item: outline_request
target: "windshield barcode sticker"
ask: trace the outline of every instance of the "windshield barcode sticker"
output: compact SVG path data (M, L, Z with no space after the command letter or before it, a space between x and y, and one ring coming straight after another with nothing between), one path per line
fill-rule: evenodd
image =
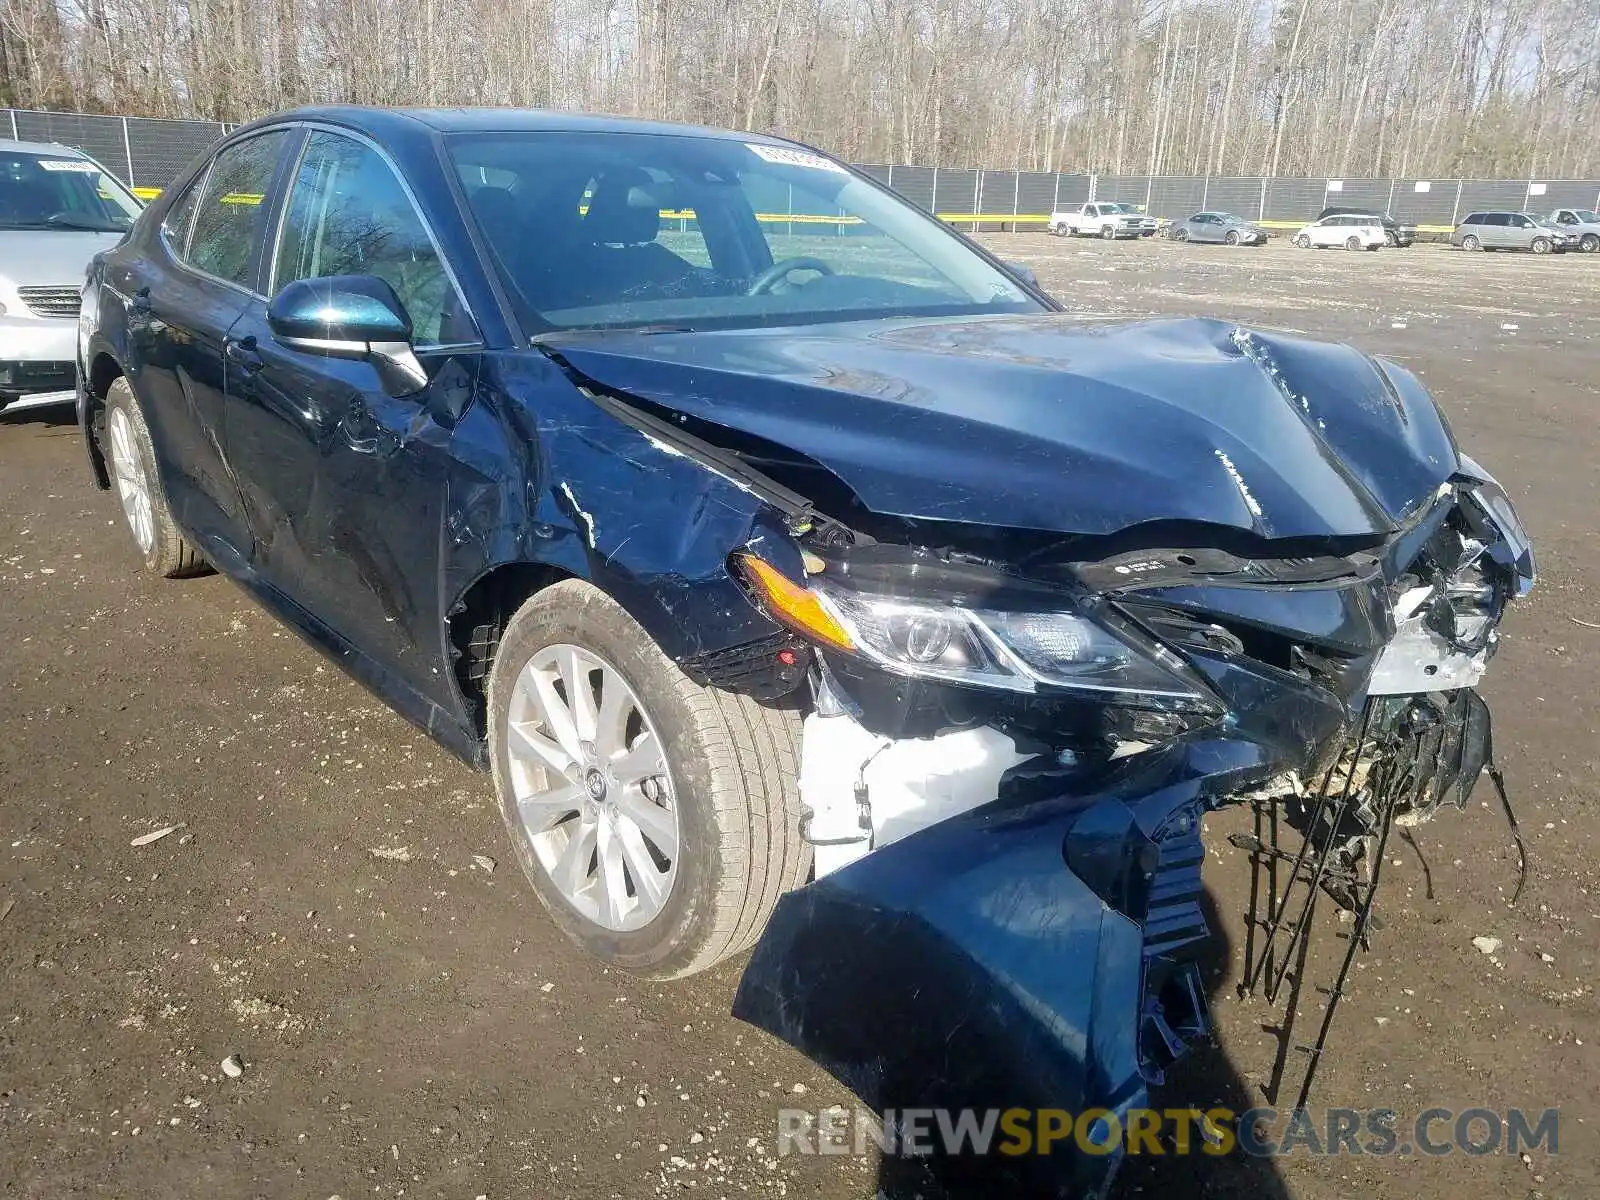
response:
M93 163L82 160L65 160L37 159L38 164L42 170L57 172L99 173L99 168Z
M843 167L819 155L783 147L747 143L746 147L763 160L776 165L795 166L843 174L847 173Z

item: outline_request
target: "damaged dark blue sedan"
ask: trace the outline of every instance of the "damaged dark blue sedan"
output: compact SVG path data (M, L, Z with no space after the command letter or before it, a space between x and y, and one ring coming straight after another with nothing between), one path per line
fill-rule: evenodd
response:
M1487 710L1476 694L1506 604L1533 585L1533 554L1503 489L1457 447L1433 400L1407 370L1345 347L1202 320L1087 321L1064 314L1028 277L831 157L770 137L547 113L298 110L238 130L149 207L128 239L92 264L80 331L80 419L100 486L115 488L144 566L165 577L220 569L432 736L491 774L512 844L536 894L565 934L614 966L657 978L686 975L755 945L735 1010L814 1056L876 1107L1135 1109L1206 1029L1200 817L1223 803L1252 804L1270 877L1248 972L1272 993L1322 894L1367 920L1389 830L1463 801L1492 757ZM1112 1153L1003 1164L1036 1191L1098 1194L1116 1171Z

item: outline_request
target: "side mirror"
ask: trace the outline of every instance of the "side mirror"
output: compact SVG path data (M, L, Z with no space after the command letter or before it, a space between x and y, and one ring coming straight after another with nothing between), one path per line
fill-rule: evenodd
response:
M1010 260L1004 260L1005 267L1012 275L1030 287L1038 289L1039 285L1036 273L1028 264Z
M283 287L268 305L268 324L276 341L289 348L328 357L370 361L377 370L386 390L395 397L409 396L428 386L428 375L412 349L412 324L393 288L386 281L371 275L344 275L296 281Z

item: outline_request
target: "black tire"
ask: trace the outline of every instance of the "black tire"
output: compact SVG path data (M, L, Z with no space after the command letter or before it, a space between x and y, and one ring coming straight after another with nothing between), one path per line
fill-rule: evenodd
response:
M781 894L803 885L810 873L811 851L801 836L798 786L800 721L796 711L765 707L751 699L700 686L685 676L620 605L596 586L569 579L538 592L518 609L503 635L490 673L488 693L489 742L495 785L513 849L537 896L566 937L609 965L646 978L665 979L689 976L749 947L760 936ZM515 681L537 651L561 642L591 650L621 672L649 714L666 752L679 823L677 876L659 914L640 929L619 933L593 922L571 905L539 862L518 815L508 780L507 724Z
M1188 234L1186 228L1180 227L1172 235L1174 240L1181 242L1187 242L1188 238Z
M1537 237L1532 240L1530 248L1533 253L1542 255L1550 253L1552 248L1552 244L1549 239L1542 237Z
M1389 248L1399 248L1399 240L1397 234L1391 230L1385 230L1385 245Z
M132 450L142 473L150 512L151 542L148 548L140 546L133 518L125 503L121 505L125 522L146 570L163 578L181 578L207 573L211 568L199 553L182 535L173 518L161 484L152 442L138 403L126 378L118 377L109 387L105 401L102 449L112 476L112 491L122 497L113 443L112 429L118 413L125 417L132 437Z
M1103 240L1115 240L1116 236L1116 228L1112 225L1106 225L1102 227L1100 235Z
M1302 233L1295 237L1293 243L1296 247L1303 250L1311 248L1311 241L1308 235Z
M1581 237L1579 246L1582 251L1590 253L1600 252L1600 236L1593 233L1586 233Z
M1240 236L1237 230L1230 230L1225 236L1225 241L1228 246L1237 246L1240 241Z
M1358 236L1352 235L1346 241L1345 246L1348 251L1357 251L1362 249L1362 242Z
M1462 249L1471 252L1479 251L1482 248L1480 240L1474 235L1465 235L1462 241Z

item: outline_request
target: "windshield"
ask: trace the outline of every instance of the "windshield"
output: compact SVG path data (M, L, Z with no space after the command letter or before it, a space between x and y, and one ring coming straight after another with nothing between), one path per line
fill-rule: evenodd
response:
M1102 208L1109 212L1138 214L1139 210L1135 207L1129 204L1119 202L1103 204Z
M1580 223L1600 223L1600 217L1594 210L1575 210L1575 216Z
M0 230L68 230L125 233L140 210L140 203L117 181L91 160L60 154L9 151L0 153Z
M828 159L796 148L673 134L543 132L451 136L446 142L483 235L527 328L722 328L905 316L1032 312L1044 308L1023 287L942 224Z

